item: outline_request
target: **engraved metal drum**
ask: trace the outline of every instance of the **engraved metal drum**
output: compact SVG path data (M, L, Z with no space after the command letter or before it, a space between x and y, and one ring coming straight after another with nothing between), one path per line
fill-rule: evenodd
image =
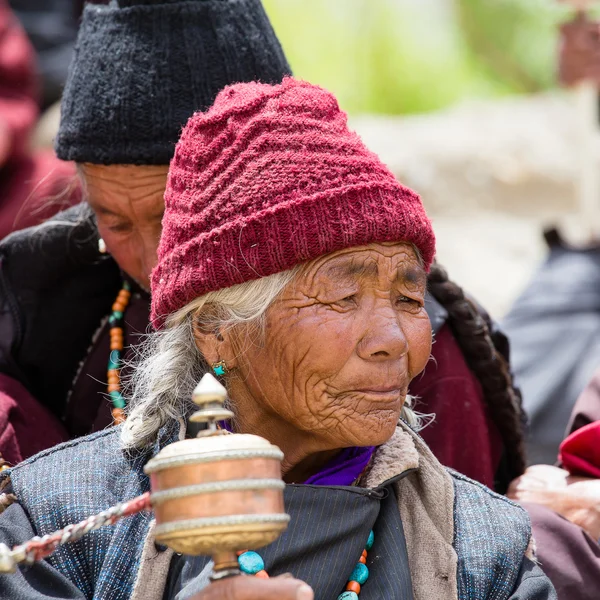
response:
M284 484L281 478L280 464L284 454L276 447L257 435L224 434L176 442L166 447L146 465L145 471L151 478L151 501L156 519L156 540L179 552L190 555L208 555L264 546L275 540L287 527L289 516L284 512L283 496Z

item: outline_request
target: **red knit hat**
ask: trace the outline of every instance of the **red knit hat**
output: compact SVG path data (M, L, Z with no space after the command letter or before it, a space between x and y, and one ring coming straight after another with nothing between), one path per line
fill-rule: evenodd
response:
M413 243L420 251L428 269L434 257L435 240L431 225L417 194L400 184L377 156L366 148L358 136L348 130L346 114L341 111L334 96L320 87L288 77L279 86L257 83L234 84L221 91L209 111L192 116L184 129L172 159L165 197L166 206L157 264L152 275L152 322L156 328L162 327L167 316L203 294L289 269L300 263L342 249L375 242L402 241Z

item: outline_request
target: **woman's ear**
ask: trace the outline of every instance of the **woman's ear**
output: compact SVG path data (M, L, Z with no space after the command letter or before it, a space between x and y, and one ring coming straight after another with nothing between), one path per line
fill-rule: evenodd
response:
M207 327L203 325L197 320L195 320L193 326L195 342L198 349L209 365L221 361L225 361L229 369L235 368L235 354L233 350L231 334L231 330L222 331L214 327Z

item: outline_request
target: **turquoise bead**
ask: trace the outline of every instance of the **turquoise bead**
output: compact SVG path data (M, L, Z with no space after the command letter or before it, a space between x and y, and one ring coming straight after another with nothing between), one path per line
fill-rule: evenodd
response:
M108 370L117 370L121 368L121 356L119 350L113 350L110 354L108 364Z
M118 322L118 320L115 316L111 314L109 318L109 325L112 327L116 326Z
M254 575L260 571L265 569L264 561L259 554L253 551L249 551L242 554L238 557L238 562L241 570L245 573L250 575Z
M128 281L123 281L122 289L127 290L125 291L130 291L130 285Z
M355 581L362 585L366 582L369 576L369 571L366 565L361 563L357 563L349 578L349 581Z
M368 538L366 545L366 549L369 550L371 549L374 543L374 533L375 532L371 531Z
M121 367L120 362L118 363L116 363L111 360L109 360L108 365L108 370L119 370Z
M113 311L112 314L117 320L121 320L123 317L123 312L121 311Z
M351 591L346 591L344 592L338 596L337 600L358 600L358 596L355 592Z
M216 376L223 376L225 373L224 367L222 365L218 365L214 367L213 370Z
M109 394L111 400L114 407L117 408L121 408L121 409L125 408L125 400L122 395L119 391L111 391Z

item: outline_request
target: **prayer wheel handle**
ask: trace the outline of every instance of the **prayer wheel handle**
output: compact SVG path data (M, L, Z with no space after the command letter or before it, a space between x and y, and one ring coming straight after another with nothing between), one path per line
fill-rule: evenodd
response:
M211 555L214 562L212 580L239 574L237 552L248 549L256 549L272 542L286 529L290 517L284 511L283 496L284 484L281 478L281 462L283 455L280 449L258 436L243 434L233 434L218 428L218 421L231 418L234 414L224 407L227 396L226 388L208 372L194 390L193 401L200 407L189 420L208 424L208 428L200 432L196 438L176 442L166 447L144 467L145 472L150 476L151 484L150 500L156 517L156 540L178 552L190 555Z

